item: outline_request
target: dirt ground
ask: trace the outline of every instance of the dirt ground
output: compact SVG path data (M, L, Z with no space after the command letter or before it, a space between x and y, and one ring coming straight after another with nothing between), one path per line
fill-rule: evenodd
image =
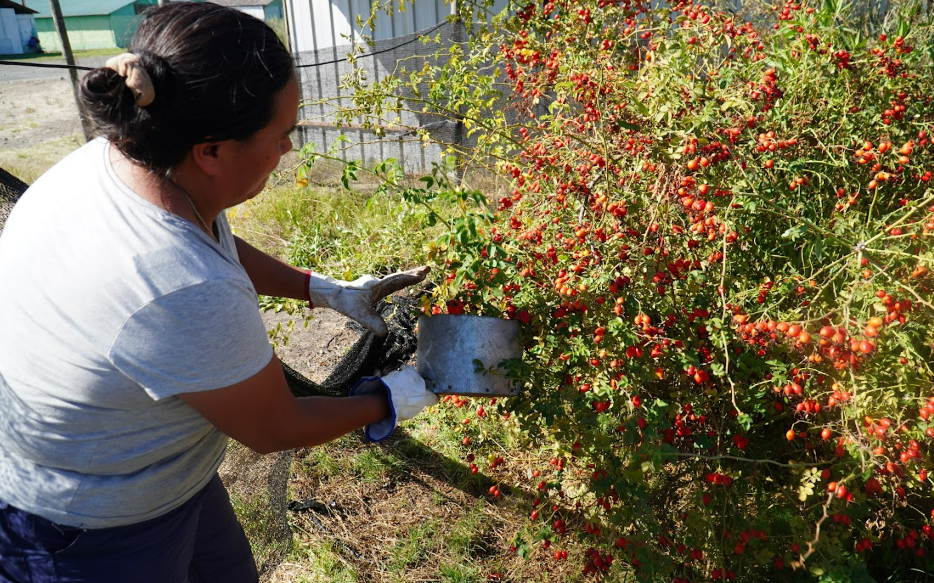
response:
M71 136L81 137L82 130L71 86L66 76L52 78L46 78L9 82L0 82L0 119L4 120L0 126L0 148L14 150L34 147L48 141Z
M340 360L344 353L361 336L349 324L350 320L331 310L314 310L312 319L306 328L300 315L292 316L285 313L265 312L263 316L269 330L278 325L287 326L290 319L294 320L293 327L286 345L277 346L276 353L281 360L315 383L323 381Z
M4 70L0 66L0 166L30 184L50 165L81 145L85 141L70 82L66 75L11 81L4 77Z

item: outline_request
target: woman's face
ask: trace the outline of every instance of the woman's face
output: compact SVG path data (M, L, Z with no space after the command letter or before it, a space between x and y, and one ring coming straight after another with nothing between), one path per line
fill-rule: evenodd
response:
M226 145L230 148L224 182L230 195L235 200L229 201L228 208L251 198L261 192L271 174L278 166L281 156L292 149L291 132L296 127L298 108L300 99L297 81L294 75L284 88L275 96L273 117L267 125L245 140L231 140Z

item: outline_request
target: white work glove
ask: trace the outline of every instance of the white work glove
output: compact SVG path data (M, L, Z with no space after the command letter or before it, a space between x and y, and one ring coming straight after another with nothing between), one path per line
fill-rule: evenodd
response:
M409 365L404 365L400 370L392 372L382 377L368 377L360 380L349 392L350 396L376 393L385 390L390 406L391 413L390 417L366 426L365 435L370 441L378 442L383 440L389 436L399 421L412 418L423 409L438 402L438 397L426 388L425 380L417 373L415 368Z
M387 325L375 309L375 304L381 299L397 291L420 282L425 278L431 268L424 266L412 270L397 272L381 278L365 275L351 282L339 280L313 272L307 272L308 299L314 307L327 307L353 319L379 336L388 335Z

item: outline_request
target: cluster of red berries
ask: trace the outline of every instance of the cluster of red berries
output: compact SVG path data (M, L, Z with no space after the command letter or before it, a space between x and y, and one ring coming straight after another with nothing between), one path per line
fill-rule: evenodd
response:
M756 151L760 153L771 152L775 152L779 150L784 150L790 147L795 146L798 142L796 138L784 139L776 139L776 135L774 131L769 131L764 133L760 133L757 138ZM771 168L771 165L767 165L766 168Z
M614 558L610 553L601 554L598 549L589 548L585 553L587 560L582 571L586 574L593 574L608 571L614 560Z
M840 49L833 54L835 61L836 66L840 69L850 69L851 65L850 61L851 59L851 55L847 50Z
M750 83L750 98L754 101L763 100L762 109L763 113L767 112L773 108L775 104L784 94L777 84L777 75L775 69L770 68L765 71L761 82L757 87L754 83Z

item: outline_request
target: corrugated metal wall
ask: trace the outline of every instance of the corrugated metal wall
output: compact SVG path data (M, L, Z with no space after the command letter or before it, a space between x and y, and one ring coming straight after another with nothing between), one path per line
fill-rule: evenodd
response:
M386 120L383 126L390 128L383 137L359 127L336 127L334 114L341 107L350 106L349 97L340 86L342 77L352 70L346 59L354 43L359 42L361 31L356 22L358 14L365 19L369 16L370 0L292 0L287 5L290 40L298 68L304 106L301 115L304 121L301 137L301 144L313 143L317 151L325 151L343 137L347 141L340 153L343 158L373 164L388 158L396 158L408 172L430 171L432 163L440 159L442 147L436 144L425 144L413 134L408 134ZM441 0L418 0L414 6L409 4L404 12L398 10L391 15L381 13L369 34L376 44L364 48L365 57L359 60L370 80L377 81L394 71L402 60L410 70L418 69L440 49L434 42L426 46L416 40L423 33L440 34L446 48L458 38L454 27L443 22L452 10ZM403 113L401 124L412 127L429 126L433 137L448 143L455 141L463 132L458 124L424 114Z
M0 10L0 54L22 54L24 51L24 46L21 37L17 16L13 9L4 8Z
M432 163L440 159L441 147L436 144L423 144L419 138L387 120L382 123L387 132L381 138L372 131L353 126L335 127L335 113L339 108L351 106L349 96L340 86L341 78L352 70L345 57L349 50L348 45L298 53L296 57L304 105L301 112L302 121L301 144L313 143L317 152L326 151L343 136L346 141L339 155L345 159L362 161L366 164L373 164L388 158L396 158L410 173L429 170ZM408 68L416 70L432 60L432 53L439 49L435 43L425 47L419 42L408 42L420 36L417 33L379 41L365 51L368 55L357 62L367 70L368 79L377 81L393 71L400 60L404 60ZM402 114L401 125L412 127L429 126L434 139L451 144L456 138L457 124L430 115L407 112ZM444 40L444 46L450 46L454 34L452 25L444 24L431 34L440 34Z
M290 39L293 51L300 53L321 50L332 47L352 44L362 33L356 22L358 14L365 19L369 17L371 2L367 0L289 0L287 6ZM405 12L396 10L390 16L382 12L377 20L375 29L366 33L376 40L387 40L412 34L440 23L452 11L443 0L417 0L416 4L404 4Z

